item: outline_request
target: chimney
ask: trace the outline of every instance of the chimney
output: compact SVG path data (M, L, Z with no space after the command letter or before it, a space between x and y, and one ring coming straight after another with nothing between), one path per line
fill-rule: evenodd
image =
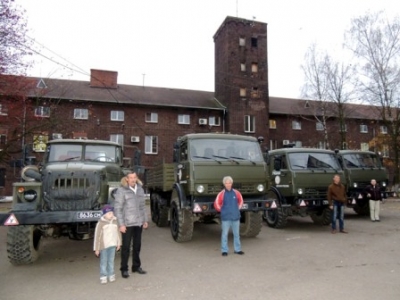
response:
M99 70L95 69L91 69L90 84L91 87L104 88L111 88L116 89L117 87L117 82L118 72L114 71Z

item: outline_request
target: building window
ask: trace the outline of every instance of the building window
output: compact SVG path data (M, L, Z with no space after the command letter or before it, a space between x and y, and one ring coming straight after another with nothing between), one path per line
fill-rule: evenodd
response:
M124 111L111 111L111 121L124 121Z
M34 115L37 117L50 117L50 107L39 106L37 107L36 107L34 111Z
M299 121L294 120L293 122L292 120L292 129L295 130L301 130L301 122Z
M360 150L363 151L369 151L369 143L361 143L360 146Z
M324 129L323 123L321 122L317 122L316 125L316 130L319 131L323 131Z
M244 47L245 45L245 38L239 38L239 46L240 46Z
M157 154L158 152L158 137L156 136L145 136L145 153L148 154Z
M319 141L318 144L318 149L326 149L327 147L326 146L326 142L324 141Z
M276 125L276 120L270 119L269 122L269 128L272 129L276 129L277 128Z
M245 72L246 71L246 67L245 63L241 63L240 66L242 72Z
M246 96L246 89L244 88L240 88L240 97L241 97L245 98Z
M347 124L342 124L340 127L340 132L347 132Z
M178 124L190 124L190 115L178 115Z
M270 148L269 146L270 150L272 150L277 149L278 147L278 141L276 140L270 140L270 144L269 142Z
M158 123L158 113L146 113L145 121L149 123Z
M253 37L252 39L251 37L251 45L252 47L257 48L258 46L258 39Z
M368 133L368 126L366 125L362 125L364 124L360 125L360 132L363 133Z
M258 64L253 62L251 67L251 71L254 73L258 73Z
M74 119L88 119L88 109L80 109L76 108L75 110L74 108Z
M110 141L115 142L121 145L122 146L124 146L124 135L122 134L111 134L110 137Z
M212 126L220 126L220 117L216 117L212 116L210 117L209 118L209 125Z
M295 141L295 147L299 148L302 147L302 142L300 141Z
M255 131L255 117L250 115L245 115L244 118L244 123L245 121L244 127L244 131L247 133L254 133Z
M42 134L34 134L33 137L33 145L32 147L33 151L38 152L45 152L47 143L48 141L48 135Z
M385 157L389 157L389 146L387 145L382 145L382 156Z
M8 114L8 109L5 105L1 104L0 105L0 115L7 116Z
M3 150L4 149L7 142L7 136L4 134L0 134L0 150Z
M258 87L253 87L251 93L251 98L258 98L260 97Z
M383 134L387 134L387 127L385 126L380 126L380 133Z

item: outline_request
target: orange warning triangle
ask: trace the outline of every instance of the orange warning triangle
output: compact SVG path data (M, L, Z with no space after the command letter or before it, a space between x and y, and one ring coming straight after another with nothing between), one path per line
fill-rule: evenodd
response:
M19 224L19 223L17 219L14 214L11 214L7 219L4 224L6 226L20 225Z
M274 200L271 206L271 208L277 208L277 206Z
M300 206L306 206L305 202L304 201L303 199L300 204Z

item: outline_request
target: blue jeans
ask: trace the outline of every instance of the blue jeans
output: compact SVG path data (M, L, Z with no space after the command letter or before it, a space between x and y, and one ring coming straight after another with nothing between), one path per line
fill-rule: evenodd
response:
M339 229L342 230L344 229L344 204L340 202L333 200L333 204L332 223L332 229L335 230L336 228L336 219L339 218Z
M114 271L114 261L116 249L115 245L107 248L100 251L100 277L109 277L115 274Z
M241 251L240 234L239 235L240 224L240 220L234 221L221 221L222 232L221 237L221 252L228 252L229 249L228 244L228 236L230 228L232 228L233 235L234 239L234 251L237 252Z

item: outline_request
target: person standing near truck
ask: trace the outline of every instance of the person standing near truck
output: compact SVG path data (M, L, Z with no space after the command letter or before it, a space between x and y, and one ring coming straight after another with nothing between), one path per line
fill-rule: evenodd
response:
M333 210L332 217L332 228L331 233L334 234L336 233L336 219L339 218L339 229L341 233L349 233L344 230L344 210L347 197L346 194L346 190L344 185L340 183L340 176L336 173L333 178L333 182L328 188L327 196L329 204L330 209Z
M377 183L375 179L371 179L371 184L366 187L365 191L366 195L369 200L370 216L372 222L380 222L380 215L379 217L380 209L380 203L382 200L381 188L380 187Z
M225 188L220 192L218 194L214 202L214 207L220 214L222 231L221 236L221 248L222 256L227 256L229 251L228 244L228 236L230 228L232 228L233 235L234 239L234 253L239 255L243 255L245 253L241 250L240 233L239 234L240 226L240 210L243 204L243 198L241 194L238 190L232 188L233 183L233 179L229 176L225 176L222 181Z
M129 173L124 177L127 184L123 184L117 191L115 195L115 214L117 218L119 226L119 229L122 234L121 261L121 265L120 269L123 278L129 278L128 267L128 262L131 244L133 245L132 262L132 272L136 272L140 274L147 274L141 267L140 252L141 248L142 230L147 228L148 226L147 216L145 204L145 196L144 191L139 181L136 173Z

